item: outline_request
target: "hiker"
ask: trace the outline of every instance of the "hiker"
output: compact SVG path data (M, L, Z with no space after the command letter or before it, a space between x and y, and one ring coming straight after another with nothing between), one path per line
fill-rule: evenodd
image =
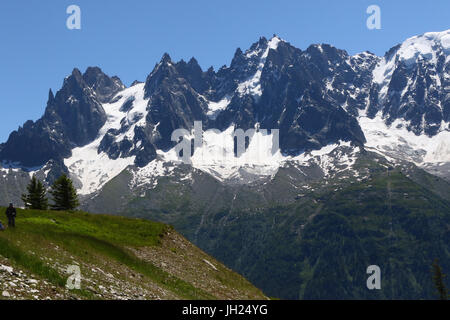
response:
M11 227L15 227L15 219L17 212L16 214L16 210L14 207L12 203L10 203L8 208L6 210L6 215L8 219L8 226Z

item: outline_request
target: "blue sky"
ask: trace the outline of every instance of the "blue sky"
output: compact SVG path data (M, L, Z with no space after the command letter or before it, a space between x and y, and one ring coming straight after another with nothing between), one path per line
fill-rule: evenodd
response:
M229 64L237 47L245 50L261 36L270 38L274 33L303 50L313 43L329 43L352 54L367 50L382 55L391 47L411 36L430 31L442 31L450 28L450 0L421 1L409 0L344 0L340 1L312 0L280 0L276 1L252 0L157 0L70 0L1 0L0 5L0 75L1 113L0 142L4 142L12 131L29 119L36 120L44 113L49 87L55 92L60 89L63 79L76 67L83 71L89 66L99 66L109 75L118 75L127 86L134 80L144 80L164 53L168 52L174 60L196 58L204 69L213 66L217 69L224 64ZM70 30L66 28L67 8L71 3L81 7L81 30ZM367 6L377 4L381 9L381 30L370 30L366 28Z

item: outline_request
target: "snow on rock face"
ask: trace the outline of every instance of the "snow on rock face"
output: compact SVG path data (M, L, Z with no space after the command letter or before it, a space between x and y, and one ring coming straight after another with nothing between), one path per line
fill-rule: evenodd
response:
M208 107L207 116L212 119L214 120L222 110L226 109L226 108L229 104L231 102L231 98L229 96L225 96L224 98L217 102L208 101Z
M429 32L422 35L410 38L403 42L396 55L400 61L403 61L406 65L410 65L416 62L419 57L435 62L436 57L437 47L441 47L444 49L448 49L448 42L450 35L450 30L440 32Z
M233 125L221 132L220 131L206 130L203 134L203 143L194 153L190 159L192 167L208 173L222 181L226 180L234 176L239 170L243 169L251 174L265 176L269 176L273 174L278 170L282 156L280 150L272 151L273 143L272 135L267 132L257 131L249 140L248 148L238 157L234 154L234 138L235 128ZM175 150L172 149L165 153L160 153L165 161L180 162ZM193 139L193 135L189 137Z
M450 32L448 31L446 32L448 33L444 35L440 38L442 47L445 49L446 53L450 53Z
M416 62L416 61L419 56L429 60L435 58L433 49L434 41L428 37L423 37L414 37L407 40L403 43L397 54L399 60L404 62L408 66Z
M130 165L134 164L135 156L125 157L119 157L116 159L112 159L104 152L98 152L100 144L105 134L111 129L121 129L121 122L125 119L131 126L127 131L117 136L115 141L120 141L126 138L132 141L135 127L145 125L145 115L147 102L144 98L144 84L142 83L126 89L117 94L115 102L103 104L106 113L108 118L104 126L101 128L97 137L93 142L82 147L74 148L71 157L65 159L64 162L68 169L72 177L79 181L78 192L83 195L90 194L100 189L104 184L117 175ZM123 106L129 99L133 100L132 108L128 110L123 110Z
M246 149L239 157L235 156L233 135L236 127L232 126L222 132L205 131L203 135L203 145L196 149L190 160L192 168L202 171L222 182L244 182L253 181L262 178L275 176L280 168L289 164L299 165L304 167L317 166L323 171L324 177L344 170L351 169L356 160L356 147L351 147L350 142L342 142L328 145L319 150L303 153L297 156L285 156L279 150L273 151L273 136L269 133L259 131L252 136ZM152 188L156 187L158 178L162 176L171 176L176 168L181 162L173 148L166 152L158 151L158 159L154 160L145 167L134 171L131 187L141 187ZM351 148L353 152L343 152L341 147ZM187 176L180 180L191 179ZM192 135L186 138L193 138Z
M396 65L395 63L395 59L391 59L387 60L383 58L375 68L373 71L373 81L381 86L380 94L380 98L384 98L386 96L388 88L388 85L394 71Z
M130 188L138 188L144 186L151 189L157 186L157 178L163 176L167 176L171 174L175 168L176 164L170 161L164 161L157 158L152 161L146 166L132 171L133 177L130 183ZM160 155L163 155L164 153L160 151Z
M410 38L392 49L382 58L373 71L374 94L378 89L378 96L370 97L374 103L370 105L370 117L382 111L383 119L391 128L401 125L417 135L435 136L441 132L443 128L448 127L449 116L448 111L448 95L447 97L449 58L448 41L450 34L450 30L440 32L432 32ZM408 141L416 145L417 138L412 133L408 133ZM399 153L404 154L405 150L399 148ZM438 136L432 141L439 140Z
M210 173L223 179L227 179L237 172L240 168L244 168L249 173L260 175L271 175L278 170L281 154L279 150L272 154L272 135L263 133L260 131L255 133L249 140L249 144L245 152L237 158L234 153L234 140L233 135L235 131L234 125L219 133L215 133L211 131L205 131L203 138L203 146L196 150L192 158L192 163L193 167Z
M103 152L99 154L96 152L101 139L97 139L92 143L83 147L73 149L71 157L64 160L65 165L67 166L72 177L75 177L80 180L81 185L78 189L78 193L85 195L92 193L98 190L108 181L116 176L128 166L133 164L135 157L123 158L119 158L115 160L110 159L108 155Z
M373 81L380 85L380 99L383 100L386 96L388 90L388 86L392 78L392 76L399 62L401 62L405 64L407 68L413 66L420 58L430 63L435 64L437 63L437 56L441 51L445 54L449 54L450 42L450 30L441 32L431 32L418 36L411 37L405 41L395 50L394 54L386 56L380 61L373 71Z
M450 131L446 130L443 123L441 130L438 134L432 137L425 135L417 135L406 129L407 125L406 121L399 119L395 120L390 126L386 125L384 120L379 113L375 118L371 119L364 116L360 117L359 122L367 140L366 147L373 149L388 157L410 161L422 167L428 164L442 162L446 163L450 162Z
M238 93L242 96L242 95L249 94L255 97L261 97L262 93L261 83L260 83L262 72L264 68L267 57L270 49L276 50L281 39L275 36L267 43L267 46L260 58L259 65L258 65L256 73L251 77L245 81L240 83L237 88ZM247 58L258 54L255 52L249 52L246 54Z
M125 138L132 140L134 136L134 128L137 126L146 126L145 117L148 100L144 98L144 83L140 83L119 93L118 96L123 96L116 102L102 105L108 115L108 121L100 131L100 135L104 135L109 129L121 129L121 120L125 120L130 127L126 132L118 136L116 141L121 141ZM123 110L123 105L127 102L132 102L132 108L129 110Z
M293 157L285 157L280 165L284 165L291 163L302 166L310 166L314 164L318 166L322 170L325 177L329 177L332 173L335 174L341 171L351 169L355 163L357 158L357 147L352 147L350 142L340 141L337 143L328 145L318 150L316 150ZM342 147L351 148L351 153L343 152Z
M258 99L262 95L261 78L262 72L265 66L267 57L270 49L277 50L279 42L284 41L275 36L266 43L257 47L256 49L252 50L250 49L246 51L245 58L249 60L256 58L257 67L256 72L246 79L238 84L236 91L239 96L242 96L248 94ZM230 103L235 93L229 93L221 98L219 101L209 101L202 95L200 95L208 105L207 115L210 119L215 120L221 111L225 110Z

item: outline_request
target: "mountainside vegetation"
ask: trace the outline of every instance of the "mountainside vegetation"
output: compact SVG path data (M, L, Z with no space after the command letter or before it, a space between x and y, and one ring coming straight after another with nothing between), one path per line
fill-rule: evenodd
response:
M2 299L265 299L264 295L246 280L194 246L168 225L139 219L134 219L105 215L94 215L82 212L25 210L18 209L16 228L9 228L0 233L0 294ZM65 286L75 278L70 278L79 267L80 274L80 286L70 290Z
M117 213L162 221L172 224L191 241L226 265L239 272L270 296L288 299L435 299L435 291L430 271L434 259L439 258L443 272L450 269L450 202L441 196L448 194L449 184L443 180L432 176L419 169L410 167L389 167L371 154L360 157L354 167L363 172L368 172L366 180L352 177L310 181L307 188L292 201L285 201L289 175L295 174L290 169L280 170L276 177L262 189L255 186L242 186L238 189L228 188L205 176L195 177L196 183L183 185L172 181L168 178L161 178L154 189L140 196L123 193L121 199L126 205ZM128 175L124 172L105 187L97 198L97 207L105 202L122 189ZM368 290L366 285L368 265L378 265L381 269L382 290Z

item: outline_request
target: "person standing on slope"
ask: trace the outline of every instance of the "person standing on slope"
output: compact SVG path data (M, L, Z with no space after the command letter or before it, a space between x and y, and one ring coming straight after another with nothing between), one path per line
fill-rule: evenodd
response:
M8 226L11 227L15 227L15 219L17 212L16 214L16 210L14 207L12 203L10 203L8 208L6 210L6 215L8 219Z

